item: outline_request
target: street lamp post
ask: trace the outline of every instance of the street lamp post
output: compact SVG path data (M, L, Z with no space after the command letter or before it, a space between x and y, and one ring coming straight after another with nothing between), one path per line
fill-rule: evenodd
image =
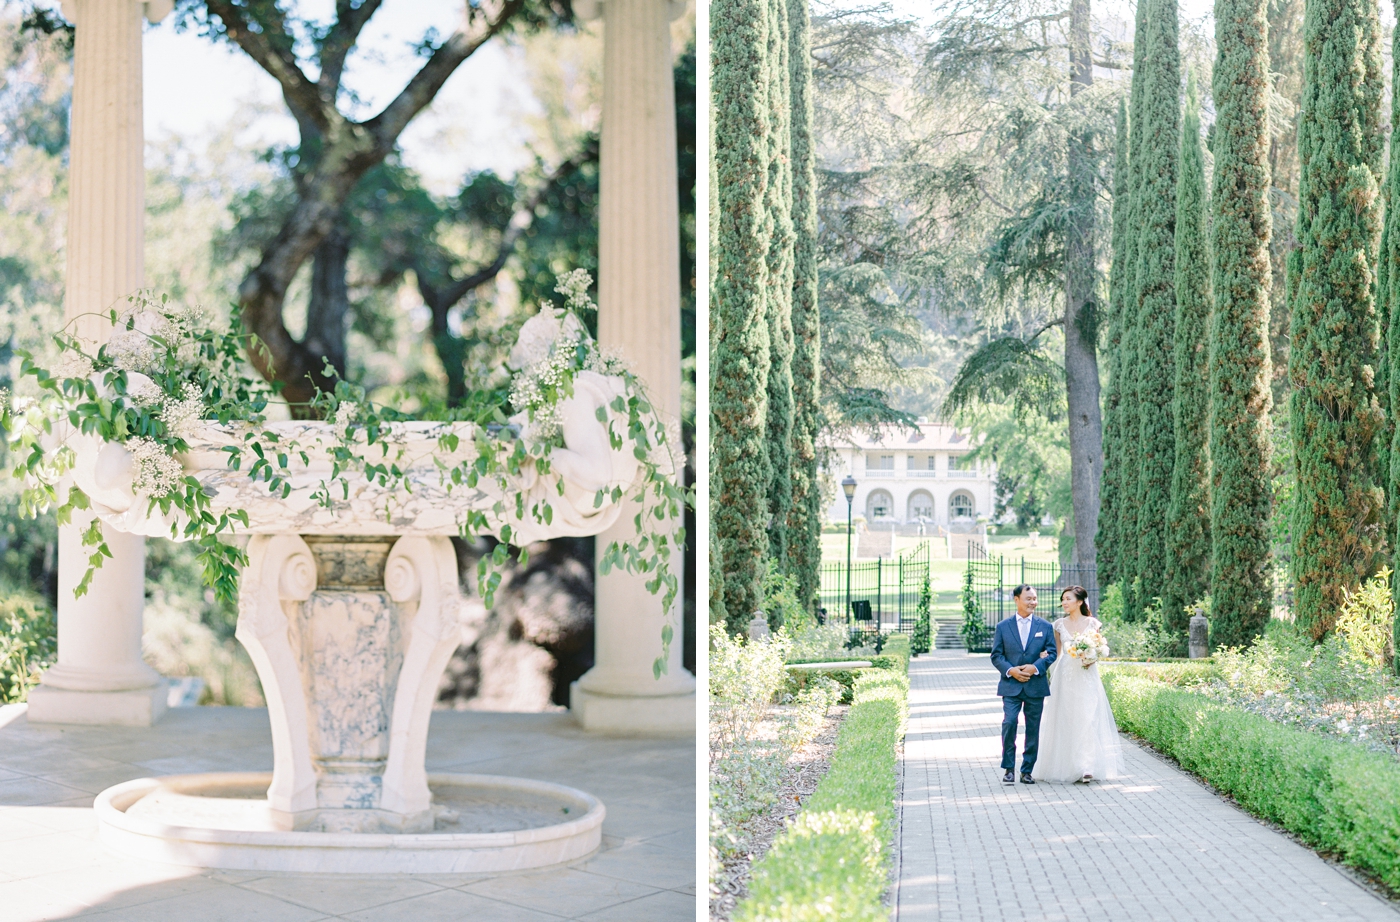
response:
M846 580L846 596L845 613L849 625L851 617L851 544L852 522L852 505L857 483L849 473L841 482L843 492L847 500L848 508Z

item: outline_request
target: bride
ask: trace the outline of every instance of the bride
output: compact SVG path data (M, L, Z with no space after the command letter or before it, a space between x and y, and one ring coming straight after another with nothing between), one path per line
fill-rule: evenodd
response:
M1118 777L1122 774L1122 754L1115 721L1095 663L1086 664L1064 652L1078 635L1100 629L1101 623L1089 613L1086 590L1078 585L1063 590L1061 601L1065 615L1053 623L1060 657L1050 671L1050 696L1046 698L1042 721L1040 752L1032 776L1039 781L1081 782Z

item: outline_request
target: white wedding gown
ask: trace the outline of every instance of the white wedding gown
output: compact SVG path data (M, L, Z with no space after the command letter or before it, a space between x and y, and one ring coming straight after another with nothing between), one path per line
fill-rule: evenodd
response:
M1038 781L1075 782L1090 774L1095 780L1118 778L1123 772L1122 751L1114 717L1100 678L1097 662L1085 669L1080 660L1065 655L1065 648L1075 635L1069 633L1065 618L1055 621L1059 654L1050 671L1050 695L1045 701L1039 735L1039 751L1032 775ZM1088 630L1098 630L1101 622L1091 618Z

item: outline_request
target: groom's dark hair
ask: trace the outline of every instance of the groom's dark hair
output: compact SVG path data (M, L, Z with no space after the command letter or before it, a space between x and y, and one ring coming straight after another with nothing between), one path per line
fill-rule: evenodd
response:
M1013 591L1013 598L1019 598L1025 589L1034 589L1034 587L1029 584L1022 584L1015 587Z

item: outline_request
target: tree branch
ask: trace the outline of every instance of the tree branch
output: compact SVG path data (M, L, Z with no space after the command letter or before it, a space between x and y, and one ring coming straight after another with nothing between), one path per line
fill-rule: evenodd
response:
M236 5L232 0L206 0L207 11L221 20L228 38L237 44L279 83L286 103L299 124L310 124L323 132L329 122L318 90L301 69L294 54L292 39L287 32L284 15L275 3L259 4L256 12Z
M414 258L412 265L420 294L434 316L434 332L440 335L446 331L446 315L451 308L470 292L494 278L503 269L520 237L532 225L536 211L550 192L566 180L585 163L596 160L599 151L597 138L591 140L572 157L562 162L530 196L517 208L503 233L496 255L489 264L464 278L439 287L428 283L418 261Z
M524 0L496 0L497 11L494 15L471 7L466 30L456 31L437 49L396 98L377 115L363 123L376 142L376 148L387 152L413 117L431 102L438 91L455 70L484 43L503 29L524 6Z
M323 101L331 106L335 105L346 59L350 51L355 45L362 30L382 4L382 0L363 0L357 6L353 0L336 0L336 20L320 47L319 60L321 71L317 83Z

